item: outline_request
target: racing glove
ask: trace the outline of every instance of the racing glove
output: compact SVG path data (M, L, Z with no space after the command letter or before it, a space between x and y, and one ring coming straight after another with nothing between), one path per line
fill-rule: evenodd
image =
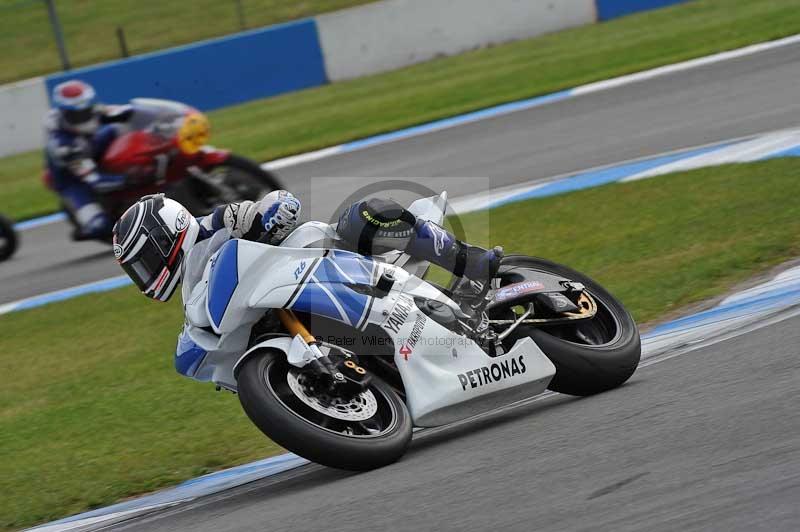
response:
M294 197L291 193L282 190L272 192L263 198L259 203L262 208L267 207L262 215L262 223L269 242L279 242L288 236L295 226L301 209L301 205L298 199Z
M264 240L270 243L277 243L284 239L294 228L301 209L300 202L290 192L279 190L268 194L258 202L246 201L229 204L225 209L223 216L223 222L233 238L243 238L249 240L257 240L265 234L266 238Z
M126 185L126 179L124 175L107 174L99 172L95 162L90 158L83 158L74 160L69 162L68 167L72 174L88 185L95 191L100 193L118 189Z

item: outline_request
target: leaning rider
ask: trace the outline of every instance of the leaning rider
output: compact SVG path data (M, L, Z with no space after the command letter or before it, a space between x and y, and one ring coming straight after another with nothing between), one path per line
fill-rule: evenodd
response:
M279 245L295 227L301 207L299 200L288 191L272 191L258 202L246 201L219 206L207 217L196 219L179 203L160 194L144 197L126 211L113 228L114 254L123 269L147 297L165 302L171 297L187 268L193 272L203 267L212 254L231 238L239 238ZM502 249L487 250L464 243L435 223L418 219L410 212L392 200L370 199L353 204L342 213L336 229L344 241L363 254L376 254L392 249L402 250L414 257L428 261L474 282L461 284L479 295L495 271L502 254ZM213 239L206 244L202 259L192 258L192 264L185 264L184 259L195 244L208 239Z
M54 189L61 197L63 204L79 227L72 235L77 240L100 238L110 235L113 221L107 215L97 200L97 194L120 187L125 183L122 176L104 174L98 170L97 163L131 114L129 106L106 106L97 102L95 90L88 84L74 79L57 85L53 90L52 97L53 108L49 111L45 121L46 135L45 158Z

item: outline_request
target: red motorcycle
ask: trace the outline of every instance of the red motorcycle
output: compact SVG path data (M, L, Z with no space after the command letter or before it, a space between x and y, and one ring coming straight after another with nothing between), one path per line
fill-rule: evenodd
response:
M145 195L162 192L183 204L195 216L208 215L217 205L245 200L257 200L270 191L282 188L277 178L249 159L207 145L211 126L204 114L185 104L164 100L138 98L131 101L131 113L126 123L117 125L122 131L108 148L98 165L101 172L126 176L125 187L97 194L98 200L112 219L118 219L129 206ZM45 182L52 189L50 178L46 173ZM72 224L77 227L77 223L65 209Z

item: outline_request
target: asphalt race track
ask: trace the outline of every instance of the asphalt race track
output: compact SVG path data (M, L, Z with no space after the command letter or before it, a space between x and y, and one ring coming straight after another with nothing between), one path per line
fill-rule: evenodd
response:
M800 318L794 318L694 351L644 365L624 387L593 397L580 399L557 395L473 423L418 434L405 458L397 464L367 473L353 474L311 465L156 514L116 528L131 531L202 531L391 530L650 531L796 531L800 520L800 386L800 364L797 347L800 342Z
M326 220L350 193L366 184L364 177L422 176L425 185L434 189L448 187L453 195L485 190L487 183L494 187L528 181L663 152L793 126L800 124L800 100L797 89L800 78L800 45L792 45L565 101L287 168L278 173L285 183L305 201L305 216ZM122 274L106 247L95 243L74 243L68 240L66 224L58 223L23 232L20 250L12 261L0 264L0 303ZM446 176L473 176L487 179L454 181ZM338 179L316 179L329 175Z

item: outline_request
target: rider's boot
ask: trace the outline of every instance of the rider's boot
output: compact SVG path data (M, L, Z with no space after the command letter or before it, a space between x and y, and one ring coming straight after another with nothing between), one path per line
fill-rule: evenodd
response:
M465 261L465 266L461 282L456 283L454 290L462 297L482 299L491 287L491 282L497 273L504 254L502 246L497 246L489 251L479 247L464 244L467 257Z
M433 222L420 220L415 225L414 234L406 250L412 256L424 259L449 271L461 279L455 286L453 292L461 299L470 300L478 305L491 286L491 281L497 272L504 251L499 246L489 250L460 241L452 234Z
M73 240L77 241L102 239L103 240L110 238L113 227L113 223L106 213L101 211L93 213L92 217L86 217L84 212L83 214L80 209L73 215L80 225L74 229L71 236Z
M113 222L95 197L92 188L85 182L73 182L68 186L59 190L63 205L70 219L75 227L71 235L73 240L110 239L113 226Z

